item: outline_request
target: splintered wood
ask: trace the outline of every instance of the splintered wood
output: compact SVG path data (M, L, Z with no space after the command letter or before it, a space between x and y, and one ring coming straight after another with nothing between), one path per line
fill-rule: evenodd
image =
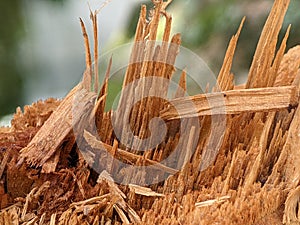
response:
M161 117L165 119L178 119L186 117L204 116L216 114L239 114L245 112L268 112L276 110L293 108L298 105L298 95L299 91L297 87L293 86L288 86L284 87L262 88L238 90L233 90L220 93L204 94L191 97L172 100L169 104L176 105L176 110L174 107L170 109L168 108L161 112ZM221 95L223 102L219 100ZM191 106L190 101L194 102Z
M275 0L257 46L246 84L238 87L234 83L234 75L231 70L235 52L245 19L243 18L237 32L231 39L215 86L210 93L186 97L188 68L183 68L174 99L168 100L169 85L176 70L175 65L177 56L180 52L181 34L172 34L172 16L165 10L172 1L153 0L154 8L149 11L142 5L133 45L123 83L121 95L116 109L106 112L105 108L109 79L115 56L109 60L103 84L99 87L97 11L91 13L93 28L94 51L89 50L91 46L84 22L80 20L86 53L86 68L82 81L61 101L51 99L25 107L24 112L18 109L13 119L11 128L0 128L0 224L76 225L83 224L239 224L257 225L282 224L293 225L300 224L300 116L299 99L300 77L300 45L286 51L286 46L291 26L287 30L282 42L278 44L278 37L290 0ZM158 30L161 20L165 20L165 29L161 41L157 40Z

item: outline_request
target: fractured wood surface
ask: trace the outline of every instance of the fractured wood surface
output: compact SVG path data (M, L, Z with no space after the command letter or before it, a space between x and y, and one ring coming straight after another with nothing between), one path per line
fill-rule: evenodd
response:
M43 166L55 153L57 149L62 143L66 136L71 132L73 124L77 122L76 120L79 120L82 114L85 113L86 108L82 107L81 109L77 110L78 115L74 115L72 110L72 106L74 103L75 94L79 92L82 87L80 83L69 93L50 117L34 137L30 143L26 148L22 149L20 156L20 161L26 160L30 164L34 166ZM83 92L83 95L78 95L79 99L77 99L82 105L89 104L93 104L93 100L97 96L93 93ZM55 169L53 171L48 171L52 173Z
M259 41L246 85L236 88L231 70L237 44L245 18L241 22L237 32L230 41L218 79L218 85L213 88L213 92L185 98L183 92L187 91L187 71L182 72L175 98L169 102L154 98L144 98L131 109L127 107L135 100L154 92L165 98L167 89L163 84L153 80L143 87L133 86L127 93L122 93L119 104L119 118L114 118L115 111L104 112L110 72L113 62L113 56L110 60L102 88L91 82L97 80L96 64L93 68L89 41L83 20L81 24L86 47L86 70L81 84L77 86L61 101L51 99L25 107L24 112L18 109L13 119L11 128L0 128L0 225L19 224L23 225L34 224L44 225L115 224L196 224L295 225L300 224L299 207L300 201L299 146L300 113L299 108L300 50L298 45L286 53L286 44L291 27L287 31L277 52L278 35L290 0L275 0ZM165 9L171 1L160 1L153 1L155 7L148 13L146 6L142 6L136 32L135 41L130 57L130 63L124 76L123 89L134 80L151 76L155 70L160 78L171 80L175 70L174 65L181 41L180 34L171 35L172 18ZM127 118L135 136L146 139L154 133L150 142L162 133L162 129L148 130L151 119L161 115L165 120L166 138L152 148L139 151L134 147L140 148L124 130ZM166 20L162 43L156 43L159 24L162 16ZM91 14L94 31L94 42L97 38L97 11ZM118 160L136 169L125 173L123 168L114 163ZM118 139L112 123L113 119L118 122L122 140ZM153 166L158 173L147 172L147 166ZM94 60L98 60L97 44L93 52ZM162 163L171 156L175 156L167 166ZM195 109L191 109L187 102L194 102ZM89 125L93 118L97 129ZM115 182L115 173L120 179L120 183ZM178 113L169 105L177 105ZM160 175L166 179L159 181Z

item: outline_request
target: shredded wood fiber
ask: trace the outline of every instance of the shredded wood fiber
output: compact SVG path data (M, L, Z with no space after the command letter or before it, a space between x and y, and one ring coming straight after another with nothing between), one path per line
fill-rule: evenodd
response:
M290 0L275 0L274 4L263 30L252 62L246 86L236 87L231 69L235 51L245 18L230 42L218 78L218 84L210 94L187 97L178 89L173 100L167 102L159 98L144 98L129 109L125 106L133 103L137 93L143 97L153 93L166 97L168 88L154 79L148 85L149 89L132 86L129 91L122 93L119 104L119 117L114 118L119 126L113 128L111 120L115 115L114 111L104 112L113 57L107 65L106 77L101 89L98 85L97 63L93 69L91 52L93 52L94 59L98 63L98 49L91 50L84 23L81 19L86 51L86 69L82 81L61 101L51 99L25 107L24 112L18 109L13 119L11 128L0 128L0 225L17 224L61 224L150 224L253 224L257 225L272 224L300 225L300 116L299 99L300 77L300 47L296 46L287 52L286 47L290 26L277 51L278 37ZM135 41L130 58L130 62L124 77L123 88L135 80L156 74L161 78L170 80L176 69L174 65L181 41L180 34L171 35L172 17L165 11L171 1L153 1L155 6L148 17L146 6L142 6L136 32ZM133 135L145 140L151 134L148 128L150 119L161 116L167 125L166 137L157 145L143 152L137 151L142 144L133 140L122 128L128 116ZM159 23L162 18L166 20L163 41L160 45L156 44ZM183 150L177 154L171 166L162 162L174 151L177 145ZM91 13L95 44L98 38L97 12ZM186 71L183 71L179 82L181 89L186 90ZM144 172L143 167L149 166L160 175L154 177ZM131 166L128 171L113 162L117 160ZM226 111L218 109L220 95ZM95 117L96 128L85 123ZM179 120L184 116L185 126L179 128ZM82 134L79 139L74 126L78 127ZM221 135L222 124L220 119L227 119ZM79 144L86 146L86 151L79 151ZM121 140L115 136L119 131L122 135ZM193 108L187 103L193 101ZM178 112L172 105L178 105ZM110 174L118 174L117 178Z

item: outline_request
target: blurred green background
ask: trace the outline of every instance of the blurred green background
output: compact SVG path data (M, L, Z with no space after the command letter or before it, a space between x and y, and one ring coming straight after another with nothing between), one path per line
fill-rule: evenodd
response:
M80 79L84 68L84 50L78 17L84 17L90 32L87 1L79 0L13 0L7 1L1 0L0 6L0 118L15 111L17 106L23 106L37 100L52 97L62 98ZM173 32L182 32L183 40L183 46L188 48L200 55L207 63L216 75L219 70L230 38L236 31L243 16L247 16L246 22L240 38L233 68L237 83L243 83L251 62L255 47L266 18L273 4L271 0L238 1L232 0L174 0L169 9L174 18ZM114 0L101 11L99 16L100 42L101 50L111 48L123 43L129 42L133 37L141 3L145 3L151 7L151 1L129 0ZM289 48L300 43L300 1L292 0L285 22L282 37L288 24L293 24L288 46ZM96 9L104 1L90 1L91 8ZM115 86L119 86L120 82L116 82Z
M20 0L12 0L10 1L1 1L0 4L1 11L0 16L0 115L5 115L5 114L13 112L15 106L19 105L24 103L23 90L23 79L21 74L23 70L18 65L16 54L19 43L24 35L23 24L19 1Z

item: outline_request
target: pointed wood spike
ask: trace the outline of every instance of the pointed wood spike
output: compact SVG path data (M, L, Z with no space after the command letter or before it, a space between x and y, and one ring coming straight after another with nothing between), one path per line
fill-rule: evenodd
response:
M135 79L136 74L139 73L138 68L138 64L140 64L142 60L140 58L144 51L144 47L143 45L145 32L146 22L147 9L145 5L142 5L141 7L139 19L135 34L134 43L131 53L130 58L129 65L126 72L124 79L123 86L124 87ZM122 95L121 98L122 100Z
M237 44L241 31L245 21L245 17L243 17L237 32L232 38L230 41L228 48L225 55L223 64L218 76L217 83L218 86L214 88L214 91L223 91L232 90L234 87L234 78L232 74L231 75L231 70Z
M102 88L101 89L98 96L97 103L97 104L94 109L94 114L93 118L96 119L96 125L99 126L102 122L103 116L105 112L105 108L107 100L108 92L108 88L109 78L111 70L112 64L112 55L111 58L110 58L106 73Z
M182 34L178 33L173 36L168 50L166 64L167 64L164 71L162 73L164 74L164 78L169 79L171 79L173 74L174 74L175 69L174 65L175 65L176 58L179 53L180 48L181 44L181 35Z
M79 17L80 21L81 27L84 40L85 49L86 57L86 71L84 72L83 81L83 87L89 90L91 89L92 79L92 63L90 47L88 35L86 31L86 28L84 23L82 19L80 18Z
M177 90L175 94L175 98L185 97L184 96L187 89L186 82L186 70L183 70L179 81L179 85Z
M103 85L99 93L99 97L100 99L103 95L107 95L108 93L108 83L111 71L113 59L112 60L112 56L111 56L109 61L105 76L104 83L103 81Z
M279 33L281 29L285 15L289 6L290 0L275 0L274 4L269 15L264 27L258 43L257 47L249 73L248 78L246 85L246 88L250 88L263 87L267 86L267 80L266 76L268 76L267 72L271 66L273 61L277 42Z
M291 28L291 25L289 25L280 47L276 55L275 59L271 68L270 69L268 78L268 82L267 86L269 87L273 86L276 80L278 73L278 71L280 67L282 61L285 53L287 44L287 40L288 40Z
M98 32L97 17L97 13L96 10L93 14L91 11L91 17L93 25L94 41L94 92L97 93L98 93L99 85L99 80L98 65L99 55L98 55L99 50L98 43Z

